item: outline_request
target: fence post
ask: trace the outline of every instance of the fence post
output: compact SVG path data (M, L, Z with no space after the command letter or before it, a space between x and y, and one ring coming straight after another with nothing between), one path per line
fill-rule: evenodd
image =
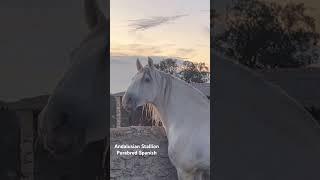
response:
M116 97L116 127L121 127L122 116L121 107L121 100L122 102L121 96L117 96L119 97Z
M33 112L29 110L19 110L15 112L19 118L20 122L20 149L21 171L23 175L23 177L21 177L21 180L33 180L34 178L34 160L33 141L34 137L33 126Z

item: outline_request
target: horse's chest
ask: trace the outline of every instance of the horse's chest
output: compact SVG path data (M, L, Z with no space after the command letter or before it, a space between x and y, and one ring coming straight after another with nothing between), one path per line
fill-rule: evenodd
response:
M193 171L197 166L198 168L200 163L201 165L205 158L205 154L204 153L203 148L199 147L196 145L192 143L186 141L182 139L173 139L171 142L169 139L168 155L173 165L176 167L190 171Z

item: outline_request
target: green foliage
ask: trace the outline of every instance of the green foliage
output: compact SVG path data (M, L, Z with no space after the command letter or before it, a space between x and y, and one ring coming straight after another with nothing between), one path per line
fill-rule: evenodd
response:
M307 65L316 61L319 57L317 44L319 40L319 35L316 31L316 24L314 18L306 14L306 8L303 3L290 3L282 5L274 2L270 2L254 0L237 0L227 11L225 29L222 33L217 35L215 40L217 47L231 57L238 60L239 62L252 68L272 68L299 67Z

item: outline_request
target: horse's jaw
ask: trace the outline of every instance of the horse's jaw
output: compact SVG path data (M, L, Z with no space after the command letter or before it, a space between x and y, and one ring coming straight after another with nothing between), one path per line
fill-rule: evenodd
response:
M67 145L62 148L57 149L56 147L52 147L52 146L48 141L44 141L43 144L44 149L48 151L55 159L60 159L62 160L71 159L79 156L84 148L84 144L85 145L82 141L82 140L75 138L73 138L73 143L71 143Z
M135 106L123 106L123 108L126 112L131 113L135 112L139 107L143 106L144 105L139 106L133 105Z
M138 100L130 101L130 102L126 100L126 94L123 98L122 105L123 105L123 109L130 113L134 112L135 111L140 107L142 107L146 105L148 103L144 100L142 100L136 99Z

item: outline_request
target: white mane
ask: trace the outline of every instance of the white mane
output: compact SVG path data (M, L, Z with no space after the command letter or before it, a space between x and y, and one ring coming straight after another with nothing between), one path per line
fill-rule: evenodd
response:
M159 90L162 94L164 101L165 99L164 103L167 104L171 98L172 90L173 83L179 83L185 86L185 88L192 89L192 92L196 94L201 98L205 100L205 102L210 103L209 99L199 90L190 84L187 83L179 78L168 73L166 73L154 68L151 71L148 65L144 68L151 72L152 77L157 83L161 89ZM152 104L149 103L143 106L143 113L144 113L149 116L157 123L161 122L162 123L160 114L156 107Z

